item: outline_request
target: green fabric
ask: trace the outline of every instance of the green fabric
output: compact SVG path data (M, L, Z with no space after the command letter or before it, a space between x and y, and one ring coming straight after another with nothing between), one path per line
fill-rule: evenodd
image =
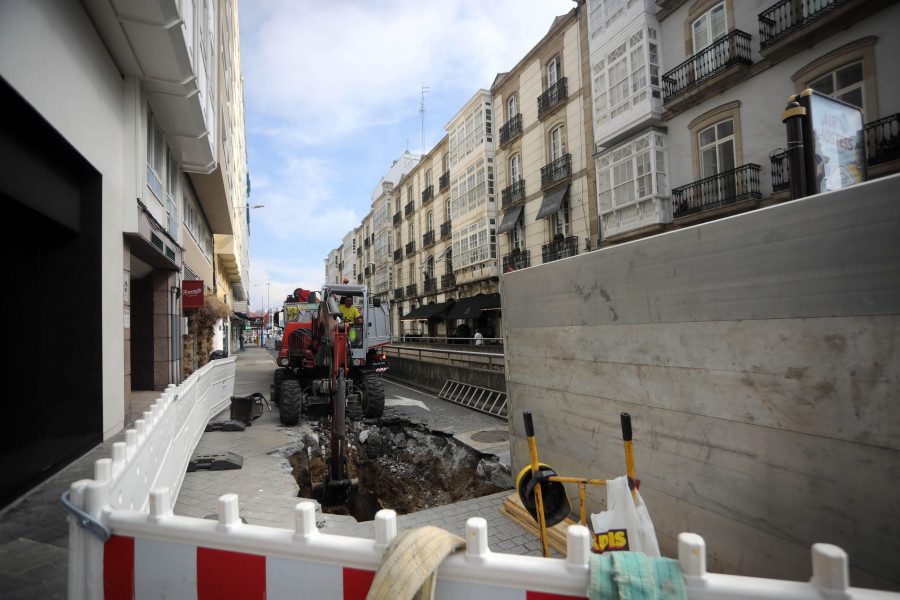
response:
M680 567L677 561L669 558L651 558L642 553L614 551L603 554L592 554L590 561L590 578L587 596L592 600L686 600L686 593Z

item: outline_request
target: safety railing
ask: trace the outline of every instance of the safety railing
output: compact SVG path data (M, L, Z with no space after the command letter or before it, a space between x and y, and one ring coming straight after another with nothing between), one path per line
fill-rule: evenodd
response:
M427 345L431 343L452 344L457 341L462 344L474 344L474 338L438 338L416 337L397 337L386 349L388 357L407 358L419 361L500 371L505 370L504 354L490 351L473 351L453 350ZM502 344L502 339L490 338L485 338L481 341L487 346ZM408 345L413 343L417 345Z
M846 3L849 0L781 0L758 15L760 38L760 48L763 50L826 15L836 8Z
M675 218L697 213L748 200L761 198L759 179L760 166L752 163L720 173L672 190L673 214Z
M500 128L499 137L499 144L502 147L517 136L523 133L522 116L521 114L517 114Z
M867 160L869 165L877 164L900 158L900 112L865 124L865 135L867 146Z
M225 494L218 499L217 521L173 515L168 489L162 488L152 491L149 514L111 507L107 481L79 482L72 485L71 494L81 509L108 528L112 535L106 542L88 534L72 520L70 526L69 598L74 600L146 597L163 598L209 597L222 598L314 598L324 600L364 598L372 586L386 551L399 532L395 511L381 510L375 516L373 540L322 533L317 528L315 502L301 500L294 509L294 530L242 524L237 494ZM588 529L578 524L567 528L565 559L503 554L490 550L487 520L474 516L465 521L465 547L441 561L436 583L438 597L446 599L483 600L498 598L587 598L590 581L599 576L599 570L592 573L592 536ZM900 594L849 587L847 555L837 546L819 543L812 546L812 578L808 583L706 573L706 544L701 536L684 532L678 536L678 562L688 600L715 598L726 600L824 598L871 600L900 597Z
M667 103L690 90L711 79L735 64L752 65L750 35L738 29L734 31L699 52L673 69L663 74L664 102Z
M501 205L504 210L519 204L525 199L525 179L520 179L501 191L501 195L502 201Z

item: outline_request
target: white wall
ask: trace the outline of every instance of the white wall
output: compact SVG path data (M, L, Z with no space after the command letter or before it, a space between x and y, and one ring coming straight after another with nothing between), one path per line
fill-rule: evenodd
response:
M123 262L122 214L124 161L133 156L134 148L125 148L123 141L124 113L124 96L122 79L79 3L62 0L48 0L40 2L3 1L0 5L0 74L101 173L103 204L102 244L103 394L103 435L105 439L122 429L124 417Z

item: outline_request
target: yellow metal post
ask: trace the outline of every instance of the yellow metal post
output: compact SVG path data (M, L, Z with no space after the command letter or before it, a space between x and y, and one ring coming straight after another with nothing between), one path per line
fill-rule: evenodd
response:
M549 558L549 553L542 496L541 484L537 483L534 488L537 518L542 555ZM534 438L534 429L531 411L524 411L524 418L525 430L528 442L532 473L532 478L536 478L539 468L539 464L536 446Z
M624 412L620 414L623 437L626 462L626 471L630 488L634 500L636 497L636 479L634 457L632 443L632 437L631 418L629 413Z

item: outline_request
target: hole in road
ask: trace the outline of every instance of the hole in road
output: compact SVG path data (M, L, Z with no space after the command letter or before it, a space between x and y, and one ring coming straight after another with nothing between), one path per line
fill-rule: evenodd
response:
M421 425L396 417L383 418L379 421L357 418L348 413L347 431L350 477L358 480L359 486L342 505L323 507L323 512L353 516L358 521L372 520L379 509L388 508L402 515L499 492L515 487L510 474L493 455L483 454L454 439L451 435L432 431ZM303 435L304 450L290 457L293 473L299 483L299 497L312 498L311 482L323 482L327 469L325 458L330 456L330 418L307 413L303 417L312 430Z

